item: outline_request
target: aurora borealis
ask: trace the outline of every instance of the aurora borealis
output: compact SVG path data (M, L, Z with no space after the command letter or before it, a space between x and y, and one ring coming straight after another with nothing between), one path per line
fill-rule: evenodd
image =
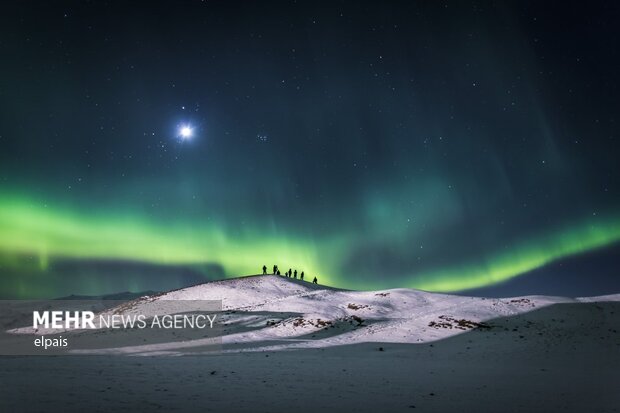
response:
M620 241L620 206L618 160L618 32L612 28L619 13L609 5L555 8L538 2L426 4L274 2L265 3L187 2L175 8L149 3L148 13L139 4L42 4L36 8L12 3L2 18L1 64L0 111L0 296L23 298L176 288L203 280L258 272L263 265L303 270L323 283L345 288L383 288L406 287L455 292L503 283L568 258L597 259L587 254L602 248L617 248ZM610 294L619 287L616 264L583 277ZM582 286L574 285L573 295L583 294ZM179 125L192 132L180 136Z

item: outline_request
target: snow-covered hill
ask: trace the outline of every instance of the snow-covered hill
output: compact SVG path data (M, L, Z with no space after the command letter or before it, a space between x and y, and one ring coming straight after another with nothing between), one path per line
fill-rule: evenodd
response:
M127 411L156 410L177 411L294 412L339 411L374 412L380 411L469 412L613 412L620 404L617 386L620 367L620 295L577 299L537 296L496 299L475 298L402 289L378 291L345 291L276 276L251 276L208 283L126 302L113 309L117 314L161 314L186 308L189 300L223 300L223 311L216 314L224 325L217 329L224 346L207 347L214 340L201 333L190 335L184 331L150 336L149 328L130 342L122 338L126 331L110 330L85 331L79 342L93 340L96 346L69 350L73 357L0 357L0 379L3 383L0 400L1 411ZM117 357L113 355L150 356L167 355L183 357ZM55 389L46 393L33 392L33 387ZM79 354L97 354L103 357L83 356Z
M361 343L421 343L434 341L472 330L478 331L496 328L495 319L519 315L554 304L607 301L620 301L620 294L601 297L572 299L560 297L534 296L494 299L432 293L409 289L395 289L376 291L354 291L340 290L280 276L267 275L243 277L212 282L135 300L121 310L127 313L148 313L178 300L222 300L223 312L218 321L223 324L222 341L225 351L273 351L298 348L321 348ZM205 340L179 343L162 343L117 349L121 353L145 354L175 353L203 345Z

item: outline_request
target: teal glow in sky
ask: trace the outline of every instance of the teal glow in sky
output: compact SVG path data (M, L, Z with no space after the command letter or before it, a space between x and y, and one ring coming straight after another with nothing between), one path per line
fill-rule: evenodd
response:
M437 291L459 291L490 286L536 274L531 293L566 282L566 268L545 273L550 265L579 257L594 270L566 286L571 295L618 291L617 262L601 262L592 253L619 246L620 186L618 131L618 56L613 52L620 41L613 14L601 6L577 11L537 3L473 5L350 3L321 5L286 3L275 10L247 3L243 15L228 2L165 7L153 4L148 14L133 4L97 4L60 11L52 2L35 8L16 3L2 13L10 18L1 26L2 77L0 123L0 297L37 297L171 289L207 280L258 272L263 264L303 270L323 283L345 288L411 287ZM582 25L583 20L603 22L594 26Z
M107 260L134 261L164 266L173 265L191 266L216 263L223 268L225 276L256 273L258 263L278 263L281 268L299 268L312 275L321 274L321 282L343 287L372 288L383 288L387 282L382 278L360 282L347 275L348 271L339 258L347 255L348 249L356 245L356 237L338 239L334 235L314 240L272 235L258 228L247 228L242 235L233 237L216 224L202 225L180 220L161 223L138 215L109 214L104 211L76 211L21 198L5 198L0 204L0 264L4 269L13 269L18 276L36 277L30 281L46 286L50 264L57 260ZM480 287L502 282L562 258L612 244L620 240L620 218L594 218L556 231L538 234L500 250L490 250L479 259L453 263L416 274L403 274L395 281L401 285L432 291L456 291ZM10 290L21 283L3 279L1 285ZM148 274L144 274L144 280L134 287L145 289L149 286Z

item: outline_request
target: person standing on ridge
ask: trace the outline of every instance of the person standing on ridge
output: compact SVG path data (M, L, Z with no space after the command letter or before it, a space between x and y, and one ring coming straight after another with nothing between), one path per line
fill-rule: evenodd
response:
M297 276L297 270L295 270L294 273L294 277L296 280Z
M292 275L292 271L289 267L288 274L289 279Z
M318 280L316 276L315 276L313 280L314 285L315 284L318 284Z
M302 271L300 275L300 279L303 280L304 278L304 272Z
M277 265L274 265L273 268L273 274L275 275L277 271L278 268Z
M267 273L267 269L266 265L263 265L263 275L266 275Z

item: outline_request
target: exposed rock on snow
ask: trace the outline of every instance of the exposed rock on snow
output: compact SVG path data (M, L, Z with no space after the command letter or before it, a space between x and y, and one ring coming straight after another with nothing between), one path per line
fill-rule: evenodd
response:
M140 312L149 307L151 311L172 301L185 300L222 300L222 312L218 321L223 324L222 340L224 351L272 351L299 348L319 348L371 342L384 343L418 343L431 342L471 330L476 331L499 328L492 320L521 314L556 304L607 301L620 301L620 295L578 299L558 297L534 296L497 299L458 296L407 289L395 289L380 291L350 291L337 289L279 276L268 275L243 277L206 283L128 302L120 312ZM123 348L118 351L138 354L146 354L163 351L175 353L192 347L192 343L185 342L176 349L174 343ZM194 344L197 348L204 343L197 339Z

